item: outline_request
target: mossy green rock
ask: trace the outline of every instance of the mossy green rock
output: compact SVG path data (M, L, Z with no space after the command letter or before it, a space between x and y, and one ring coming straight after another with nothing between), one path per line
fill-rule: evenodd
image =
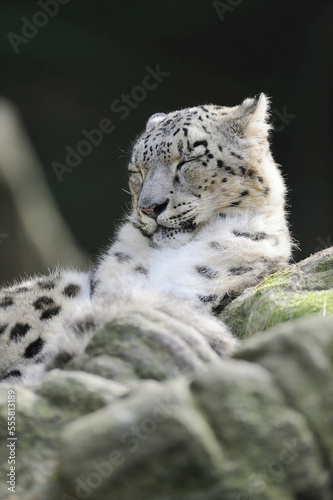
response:
M325 316L333 314L333 246L316 254L296 264L288 266L267 278L257 286L246 291L227 306L222 313L220 317L230 328L235 335L243 339L251 336L255 333L266 330L274 325L309 315Z

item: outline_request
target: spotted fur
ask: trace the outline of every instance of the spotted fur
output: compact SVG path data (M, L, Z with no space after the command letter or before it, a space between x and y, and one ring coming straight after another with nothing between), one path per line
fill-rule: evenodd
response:
M61 366L84 349L94 328L119 316L155 309L196 328L220 355L231 353L237 344L222 323L214 319L230 301L247 287L252 286L287 263L291 252L291 243L285 213L285 186L279 170L271 155L268 139L269 128L267 98L263 94L232 108L211 105L200 106L166 114L158 113L150 118L144 131L134 145L129 166L129 184L132 195L132 209L119 231L115 241L101 258L92 275L63 271L47 277L34 279L2 290L0 294L0 349L1 361L0 376L3 381L29 380L51 366Z
M140 280L146 285L188 299L215 314L220 313L224 304L248 287L255 284L287 263L291 253L291 242L285 214L285 186L279 169L271 155L268 139L269 130L267 97L263 94L256 98L245 100L241 105L230 108L212 105L200 106L170 113L153 115L147 124L146 129L135 143L129 165L129 183L133 199L133 208L128 220L119 231L118 239L101 260L95 276L100 280L95 293L105 296L112 293L114 286L129 286L134 270L143 267L146 271ZM126 255L126 259L119 259L119 255Z
M74 314L76 308L81 307L84 302L90 303L89 292L90 294L89 277L85 274L72 271L61 272L59 271L48 277L30 279L20 284L9 287L0 291L0 352L1 356L0 373L0 381L12 382L21 380L30 381L42 374L44 370L53 365L53 360L60 352L67 353L69 359L86 345L74 332L63 328L64 319Z

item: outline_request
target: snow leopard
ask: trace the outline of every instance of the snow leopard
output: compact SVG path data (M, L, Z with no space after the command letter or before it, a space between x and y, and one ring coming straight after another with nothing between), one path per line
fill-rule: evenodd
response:
M65 363L74 356L83 352L97 327L113 319L154 309L160 310L186 324L191 324L220 356L228 356L236 349L238 342L218 317L228 303L247 288L254 286L289 262L292 244L286 216L286 187L279 167L274 160L270 148L269 100L264 93L232 107L207 104L167 113L157 113L149 118L144 131L135 141L128 166L129 186L132 197L131 209L106 252L102 254L90 273L59 269L49 276L37 277L3 288L0 292L0 376L2 381L13 383L37 379L46 370Z

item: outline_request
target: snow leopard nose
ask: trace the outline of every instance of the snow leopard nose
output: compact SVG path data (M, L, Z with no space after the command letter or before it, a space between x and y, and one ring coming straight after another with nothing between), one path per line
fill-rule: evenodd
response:
M143 212L151 218L155 220L156 220L159 215L165 210L168 205L169 201L169 199L167 199L164 203L160 204L153 204L148 207L144 207L140 206L141 211Z

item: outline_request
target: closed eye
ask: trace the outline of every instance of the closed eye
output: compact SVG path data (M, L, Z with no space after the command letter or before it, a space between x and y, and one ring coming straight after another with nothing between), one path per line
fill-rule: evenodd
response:
M130 185L135 186L138 190L142 185L142 184L144 181L144 176L142 171L138 169L134 169L132 168L128 170L128 177Z
M130 180L137 179L143 179L143 176L141 171L139 170L129 170L128 172L129 178Z
M138 167L134 166L136 165L131 164L128 168L128 173L130 176L133 175L138 174L144 177L144 172L142 168Z
M181 169L181 168L184 164L189 163L195 161L199 159L203 156L204 156L205 153L203 153L203 154L197 157L182 161L177 165L177 171Z

